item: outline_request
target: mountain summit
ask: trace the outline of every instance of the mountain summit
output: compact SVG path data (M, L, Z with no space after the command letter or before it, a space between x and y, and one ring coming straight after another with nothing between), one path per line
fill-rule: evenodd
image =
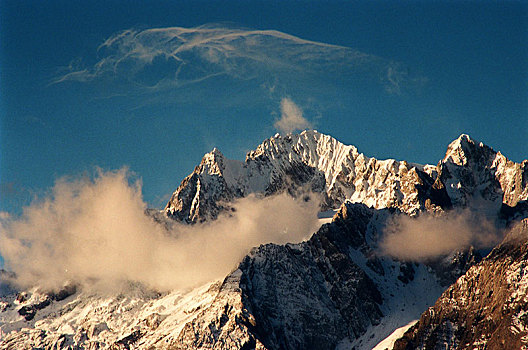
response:
M440 161L437 167L438 171L438 176L446 188L452 203L459 206L471 206L484 201L490 210L497 211L504 205L514 207L521 201L526 201L528 197L528 159L519 164L508 160L505 156L480 142L474 141L467 135L463 134L449 145L444 159Z

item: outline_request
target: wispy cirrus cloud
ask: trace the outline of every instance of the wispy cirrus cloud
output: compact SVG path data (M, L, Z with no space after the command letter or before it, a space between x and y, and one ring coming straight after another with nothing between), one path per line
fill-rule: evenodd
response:
M404 85L413 82L406 71L401 68L401 64L347 47L307 40L274 30L256 30L236 28L218 24L210 24L191 28L176 27L147 29L143 30L128 29L114 34L101 44L98 49L98 60L93 65L83 66L76 62L68 67L64 73L54 79L53 83L60 83L68 81L89 82L104 79L127 81L141 88L151 89L180 87L221 76L238 79L249 80L254 78L287 75L317 75L337 77L359 74L368 76L384 86L388 93L399 93Z

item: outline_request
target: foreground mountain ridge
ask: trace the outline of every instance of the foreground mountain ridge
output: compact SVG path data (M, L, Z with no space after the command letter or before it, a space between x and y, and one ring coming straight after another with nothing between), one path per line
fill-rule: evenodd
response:
M415 164L396 160L378 160L361 155L354 146L346 146L329 136L311 130L296 135L276 136L265 141L242 162L227 159L216 149L205 155L192 174L185 178L172 196L162 214L174 219L191 223L212 220L231 208L231 201L252 194L264 196L285 192L302 199L306 192L320 192L324 198L323 209L339 208L331 223L325 224L306 241L296 244L267 244L253 249L228 276L191 291L160 293L136 286L131 293L117 296L99 295L69 287L57 293L45 293L37 289L5 295L0 306L0 349L35 348L94 349L371 349L395 330L415 320L442 295L447 287L482 259L474 248L448 254L426 263L409 262L379 255L378 245L388 222L401 215L418 216L425 212L449 214L451 208L461 208L484 213L500 225L509 226L527 214L526 201L528 194L528 160L515 164L499 153L463 134L449 145L445 156L436 166Z
M495 248L482 262L473 267L454 284L443 293L433 306L423 313L419 321L404 334L402 338L396 341L394 349L435 349L439 348L458 349L528 349L528 276L525 271L528 260L528 219L524 219L510 231L501 244Z

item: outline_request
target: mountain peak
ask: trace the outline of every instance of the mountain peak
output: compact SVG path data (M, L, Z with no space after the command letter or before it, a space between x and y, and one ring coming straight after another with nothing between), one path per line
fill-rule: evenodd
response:
M483 157L488 159L492 156L496 155L496 152L490 147L473 139L468 134L461 134L458 138L451 142L448 147L443 162L450 162L462 166L466 166L469 162L473 162Z
M475 145L475 142L471 139L469 135L465 134L461 134L460 136L449 144L443 161L450 161L458 165L467 165L467 154L470 148Z
M463 134L458 138L450 143L445 156L438 165L439 177L443 183L452 202L456 206L465 206L477 203L480 211L482 203L473 199L480 198L486 200L491 211L499 210L503 203L511 207L515 207L519 201L525 201L528 197L528 191L526 179L526 169L520 164L512 162L499 152L481 142L471 139L468 134Z
M462 141L469 142L473 142L473 141L469 135L464 133L462 133L457 139L457 140Z
M204 155L204 158L213 159L220 158L224 158L224 156L220 150L215 147L214 147L212 151Z
M218 175L222 173L224 169L224 162L225 158L223 154L215 147L211 152L205 154L203 157L199 167L201 172L205 172L209 174L218 174Z

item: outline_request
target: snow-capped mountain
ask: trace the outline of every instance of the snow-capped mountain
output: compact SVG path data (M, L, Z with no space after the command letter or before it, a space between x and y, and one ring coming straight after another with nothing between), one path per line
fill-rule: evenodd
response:
M378 249L387 222L398 216L418 216L423 212L446 212L453 207L482 212L502 225L509 225L519 217L528 216L526 202L528 195L528 160L520 164L510 161L500 153L463 135L449 145L446 156L435 166L365 157L353 146L347 146L328 136L312 130L297 135L275 136L248 153L244 162L226 159L216 148L205 156L192 174L185 178L172 196L163 213L170 218L200 225L200 221L211 221L230 209L232 200L254 194L267 196L283 192L302 198L307 192L319 192L324 198L322 209L338 208L331 222L325 224L306 241L295 244L268 244L253 248L222 281L214 281L192 290L161 293L136 285L121 295L101 295L67 285L63 290L51 293L36 288L16 293L7 290L0 304L0 348L143 349L371 349L398 329L416 320L460 276L468 281L497 255L504 243L479 265L481 257L475 249L452 253L423 263L404 261L380 255ZM511 269L522 279L522 269L515 260L515 264L492 265L488 272ZM159 224L170 226L160 213L149 211ZM516 318L522 321L526 306L515 306ZM516 296L514 289L505 286L503 298ZM519 289L519 301L527 295ZM524 256L515 255L515 259L526 260Z
M423 313L418 323L408 330L401 339L397 340L394 349L524 349L528 347L528 276L525 271L528 260L528 218L524 220L511 230L502 243L497 247L479 264L473 267L453 285L445 291L435 304Z
M516 207L521 201L526 201L528 197L528 159L519 164L508 160L505 156L480 142L474 141L467 135L462 135L449 145L444 159L440 161L437 167L438 177L445 187L453 206L473 207L478 210L491 210L491 214L496 214L503 205L512 208Z
M507 212L528 198L528 159L520 164L512 162L500 153L463 135L449 145L446 155L436 166L411 163L391 159L382 160L366 157L353 146L344 145L330 136L313 131L305 131L297 135L275 136L265 141L254 150L248 153L244 162L226 159L217 148L205 155L192 174L185 178L166 205L165 211L169 217L189 222L197 222L216 217L220 211L228 207L231 200L253 193L269 195L285 190L294 195L308 191L321 192L324 196L324 208L337 208L347 200L356 203L362 203L377 209L397 208L411 216L422 211L435 211L449 209L453 206L462 207L474 206L495 216L502 209Z
M244 162L228 160L216 149L204 156L200 165L181 184L172 196L165 209L169 216L190 222L205 220L216 216L223 207L222 203L253 193L269 195L286 190L293 194L309 191L319 192L325 195L324 205L328 208L337 208L346 200L363 203L376 208L396 207L413 214L424 207L422 187L432 188L435 166L423 166L402 161L388 160L381 161L364 156L353 146L347 146L329 136L313 131L305 131L300 134L283 136L277 135L265 141L254 150L248 153ZM441 206L441 194L434 198L434 204Z

